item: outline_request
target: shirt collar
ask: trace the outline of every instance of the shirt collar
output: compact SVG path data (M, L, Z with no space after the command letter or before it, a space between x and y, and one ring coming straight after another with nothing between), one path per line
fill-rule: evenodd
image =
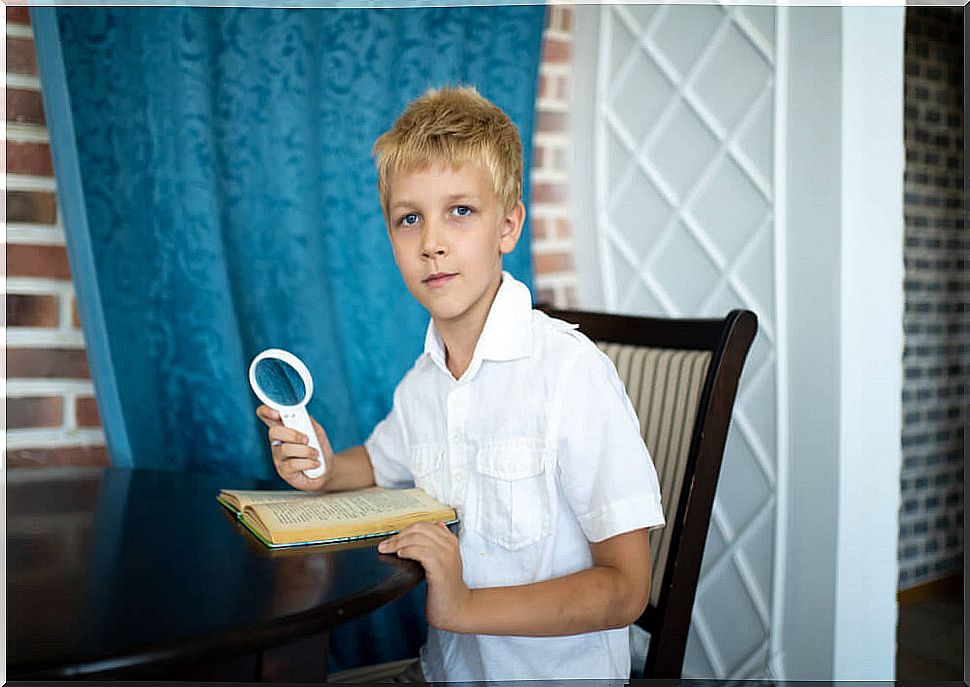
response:
M530 356L532 349L532 296L527 286L515 279L507 272L503 271L501 284L487 316L485 324L476 346L473 356L472 366L477 367L475 359L502 361L513 360ZM447 370L444 344L433 320L430 320L426 334L424 352L428 355L443 369Z

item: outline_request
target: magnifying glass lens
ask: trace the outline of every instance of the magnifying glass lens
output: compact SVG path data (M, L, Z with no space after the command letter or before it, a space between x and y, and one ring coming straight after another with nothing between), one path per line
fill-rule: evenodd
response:
M257 363L255 373L257 383L265 395L275 403L284 406L292 406L302 403L306 394L306 388L300 375L295 368L280 359L266 358Z

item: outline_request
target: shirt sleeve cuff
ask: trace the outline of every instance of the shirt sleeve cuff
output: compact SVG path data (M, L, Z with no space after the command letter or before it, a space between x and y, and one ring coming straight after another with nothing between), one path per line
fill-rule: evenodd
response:
M665 526L665 520L659 498L641 495L611 503L598 510L579 517L579 522L588 540L592 542L598 542L623 533L644 528L649 530Z

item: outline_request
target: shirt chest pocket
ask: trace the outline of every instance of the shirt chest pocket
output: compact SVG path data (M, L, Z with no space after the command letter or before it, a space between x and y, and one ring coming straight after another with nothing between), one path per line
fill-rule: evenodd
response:
M526 439L508 441L481 447L476 455L476 468L479 479L478 519L476 529L486 539L507 549L515 550L536 542L548 536L551 530L551 510L541 443Z

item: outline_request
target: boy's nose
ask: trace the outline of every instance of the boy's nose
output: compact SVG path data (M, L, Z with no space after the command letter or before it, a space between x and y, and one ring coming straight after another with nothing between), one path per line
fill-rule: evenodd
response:
M425 224L422 240L422 255L429 258L435 256L442 256L446 254L447 250L440 231L431 221Z

